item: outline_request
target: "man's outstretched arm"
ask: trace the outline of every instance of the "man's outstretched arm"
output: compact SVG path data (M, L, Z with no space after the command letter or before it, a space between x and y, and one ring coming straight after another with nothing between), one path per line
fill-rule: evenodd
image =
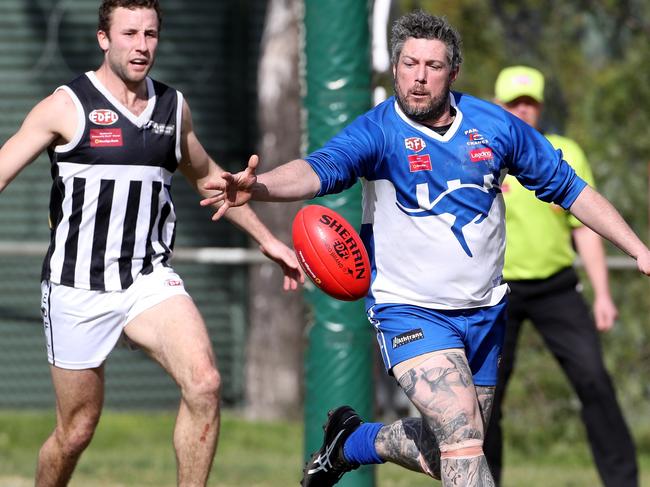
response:
M219 219L229 208L242 205L252 199L262 201L299 201L313 198L320 189L320 178L305 160L297 159L286 163L258 176L256 174L259 158L254 154L249 160L246 168L237 174L223 173L220 178L211 179L204 184L204 190L217 190L218 193L202 200L200 205L207 206L222 203L213 216L213 220Z
M636 259L639 271L650 276L650 251L629 226L609 201L588 185L583 190L570 208L571 213L592 230L609 240L626 253Z
M257 242L262 253L275 262L282 268L284 275L284 290L294 290L305 280L294 252L282 242L276 238L257 216L249 206L242 203L240 207L231 209L226 218L246 232ZM183 156L179 167L181 171L202 198L210 198L215 192L205 188L206 182L220 179L219 175L224 172L209 156L194 133L190 111L188 105L184 104L183 110L182 151ZM215 207L220 206L217 201Z

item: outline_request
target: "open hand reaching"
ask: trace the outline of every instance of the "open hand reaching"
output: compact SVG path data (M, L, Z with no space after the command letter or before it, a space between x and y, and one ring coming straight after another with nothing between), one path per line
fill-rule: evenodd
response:
M254 154L249 159L247 166L243 171L233 174L229 172L225 172L221 174L221 180L217 180L209 181L203 185L205 190L218 190L217 194L205 198L200 201L201 206L219 205L212 217L213 222L220 219L226 212L230 208L244 205L251 199L253 187L257 180L256 171L259 161L259 157Z

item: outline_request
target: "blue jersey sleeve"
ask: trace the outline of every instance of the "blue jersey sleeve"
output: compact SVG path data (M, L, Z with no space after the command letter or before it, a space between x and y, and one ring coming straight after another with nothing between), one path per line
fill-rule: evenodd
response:
M565 209L570 207L585 187L587 183L576 174L574 170L563 158L561 150L556 150L548 140L537 130L514 116L507 114L510 119L511 140L513 144L512 151L512 158L509 163L509 173L515 176L523 186L535 192L536 196L543 201L556 203Z
M328 142L324 147L309 154L305 159L319 176L321 183L321 188L316 197L340 192L354 185L358 178L366 176L376 162L380 160L385 142L385 137L383 131L376 123L364 115L359 117Z

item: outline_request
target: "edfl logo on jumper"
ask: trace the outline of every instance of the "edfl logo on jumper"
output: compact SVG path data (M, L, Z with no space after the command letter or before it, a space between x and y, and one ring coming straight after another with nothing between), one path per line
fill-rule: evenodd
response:
M97 125L101 125L105 126L107 125L111 125L118 121L119 117L117 113L109 109L98 109L91 111L88 117L91 122Z

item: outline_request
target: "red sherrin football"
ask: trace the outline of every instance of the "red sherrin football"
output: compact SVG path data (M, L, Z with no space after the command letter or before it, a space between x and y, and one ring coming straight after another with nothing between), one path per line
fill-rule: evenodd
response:
M347 301L353 301L366 296L370 283L370 265L368 255L364 245L355 229L340 215L331 209L320 205L309 205L302 208L297 214L293 223L293 243L299 261L303 269L317 287L336 299Z

